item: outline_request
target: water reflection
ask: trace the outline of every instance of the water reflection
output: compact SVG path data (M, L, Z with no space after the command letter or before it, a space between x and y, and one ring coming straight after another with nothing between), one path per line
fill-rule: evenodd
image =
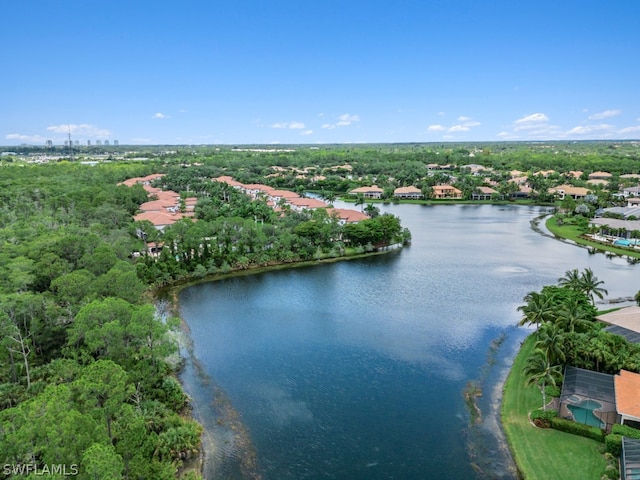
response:
M528 223L545 210L527 207L387 205L381 208L400 217L413 233L412 247L382 256L308 268L277 271L195 286L181 293L181 311L192 330L194 352L207 374L221 387L240 416L255 446L259 470L265 479L338 478L365 479L473 478L476 474L466 451L467 415L461 393L467 382L481 377L490 392L498 384L524 332L513 328L519 318L516 308L528 292L554 282L568 269L591 267L613 297L635 294L637 269L625 262L615 262L533 232ZM483 444L489 448L480 456L492 459L497 478L509 478L508 455L497 448L496 395L485 395L484 404ZM494 371L482 373L491 340L507 335Z

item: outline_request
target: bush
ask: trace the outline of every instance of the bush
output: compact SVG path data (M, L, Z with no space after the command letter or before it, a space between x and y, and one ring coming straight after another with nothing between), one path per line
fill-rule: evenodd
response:
M606 436L605 441L605 451L617 457L619 457L621 453L622 449L622 441L623 435L613 433Z
M558 386L551 385L547 385L545 388L545 392L547 396L556 398L560 397L561 393L561 388Z
M607 464L603 473L601 477L602 480L620 480L619 464L618 459L613 455L609 453L605 453L604 456Z
M640 439L640 430L636 429L627 425L614 424L612 428L612 433L617 434L630 438L636 439Z
M533 422L537 427L544 428L550 428L552 425L552 419L557 417L557 411L553 409L547 410L535 410L531 413L530 417Z
M605 435L601 429L572 421L556 417L551 419L551 425L554 429L568 433L581 436L603 442Z

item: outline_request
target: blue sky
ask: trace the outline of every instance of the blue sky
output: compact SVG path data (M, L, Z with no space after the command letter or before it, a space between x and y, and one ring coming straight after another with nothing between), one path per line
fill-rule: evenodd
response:
M0 30L0 145L63 143L70 129L74 141L119 140L120 144L215 144L364 143L529 140L640 139L640 0L562 0L518 1L508 0L393 0L269 0L185 0L171 2L107 0L3 0L0 5L3 21Z

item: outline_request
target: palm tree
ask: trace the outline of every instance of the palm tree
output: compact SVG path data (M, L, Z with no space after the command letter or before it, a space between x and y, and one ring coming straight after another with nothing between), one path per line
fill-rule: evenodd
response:
M565 332L586 332L594 325L589 314L580 303L578 299L573 297L566 301L562 307L558 310L556 318L556 324L560 326Z
M369 217L374 218L378 216L380 212L380 210L371 203L368 203L364 209L364 211Z
M523 312L523 316L518 325L523 326L526 324L539 326L544 323L553 320L555 314L551 304L551 298L543 293L531 292L524 297L526 304L518 307L517 310Z
M358 194L355 201L355 205L356 207L360 205L361 207L361 211L363 211L363 207L365 203L365 200L363 195L362 194Z
M593 272L590 268L586 268L580 277L581 291L587 295L595 307L595 299L596 295L599 299L603 299L604 295L608 294L608 290L599 286L605 283L597 279Z
M555 364L564 364L566 360L565 347L565 332L556 324L547 322L542 324L537 332L537 339L535 345L535 347L544 351L549 361Z
M324 195L324 197L329 204L333 204L335 201L337 197L335 193L336 192L329 191L331 192L326 192Z
M564 276L558 279L558 284L560 287L564 287L568 288L572 290L581 291L582 289L582 283L580 274L578 269L574 269L566 271Z
M523 372L526 377L525 384L527 386L534 384L538 385L541 389L543 402L543 410L546 410L546 394L545 390L547 383L556 386L556 378L561 375L561 367L558 365L552 365L544 350L537 348L533 350L524 367Z

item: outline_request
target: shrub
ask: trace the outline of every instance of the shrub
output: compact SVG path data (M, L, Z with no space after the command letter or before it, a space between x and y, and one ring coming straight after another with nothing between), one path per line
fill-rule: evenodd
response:
M636 429L627 425L614 424L612 428L612 433L617 434L630 438L636 439L640 439L640 430Z
M613 433L606 436L605 441L605 451L617 457L619 457L621 453L622 449L622 441L623 435Z
M561 388L558 386L551 385L547 385L545 388L545 392L547 396L552 397L560 397L561 393Z
M554 429L568 433L581 436L599 441L600 442L604 441L604 433L601 429L572 421L556 417L551 419L551 425Z
M602 480L620 480L619 464L618 459L613 455L609 453L605 453L604 457L606 461L606 466L604 471L601 477Z
M552 409L547 410L535 410L531 413L530 417L535 425L541 428L550 428L552 425L552 419L557 417L557 411Z

